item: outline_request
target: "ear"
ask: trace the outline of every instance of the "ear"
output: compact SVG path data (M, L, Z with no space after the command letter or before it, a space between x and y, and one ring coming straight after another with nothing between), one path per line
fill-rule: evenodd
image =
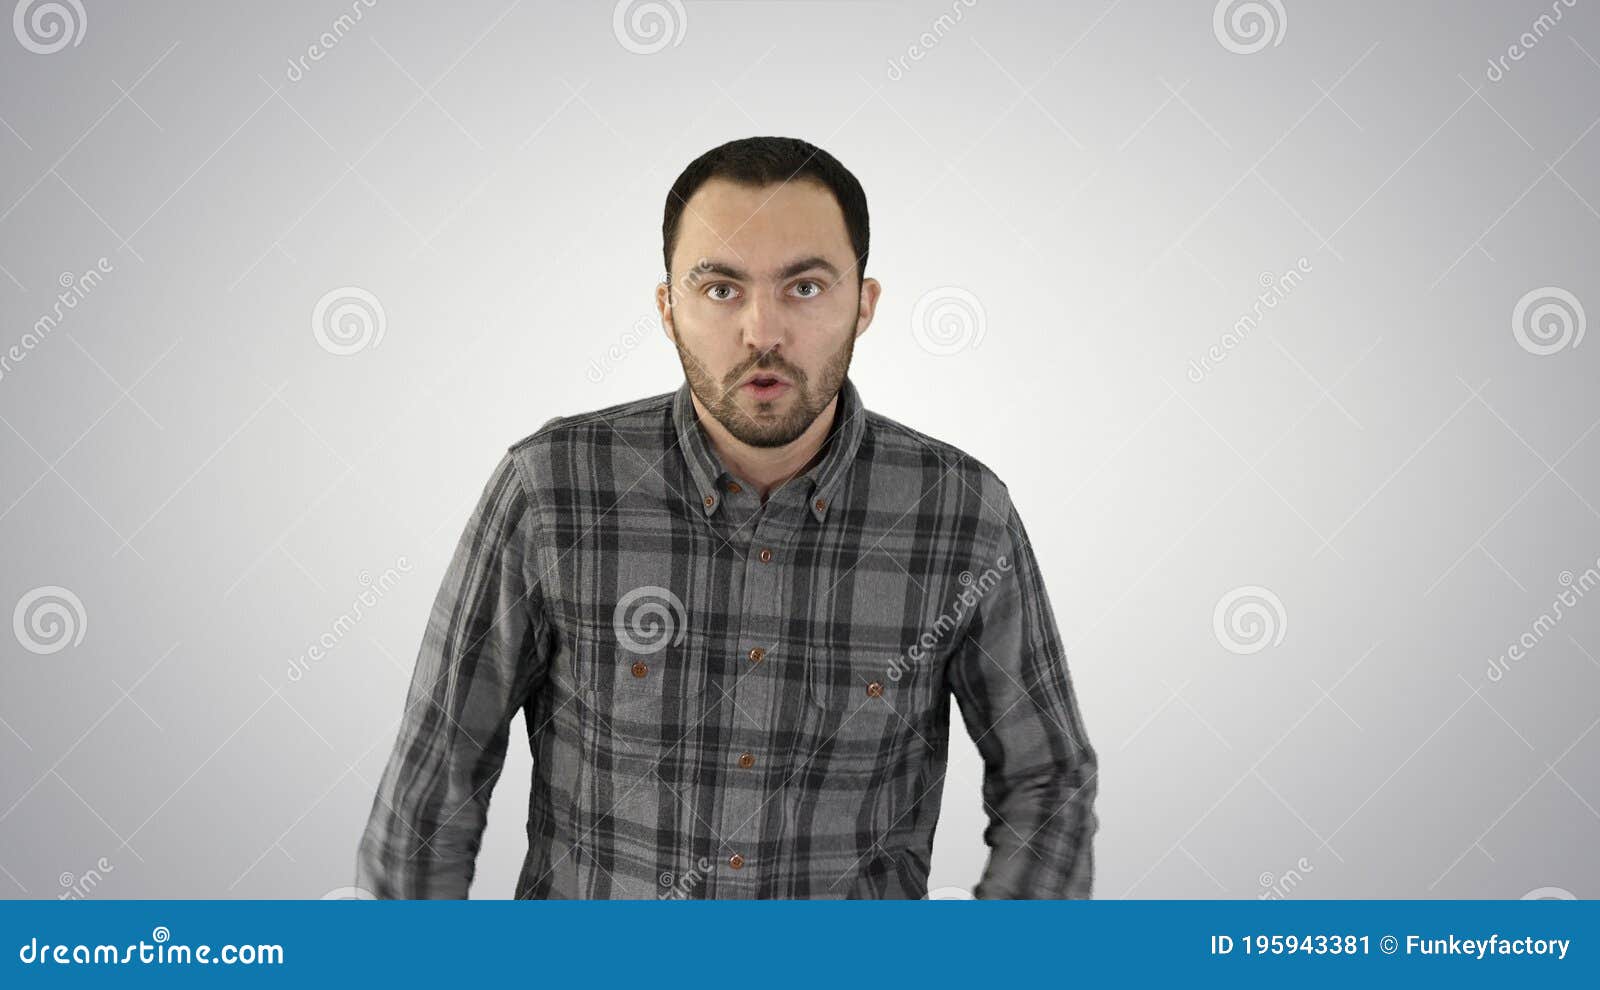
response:
M663 281L656 286L656 303L664 332L669 340L676 344L676 335L671 304L671 287L667 282Z
M865 278L862 283L859 300L857 323L854 336L858 337L865 333L872 321L881 292L881 284L875 278Z

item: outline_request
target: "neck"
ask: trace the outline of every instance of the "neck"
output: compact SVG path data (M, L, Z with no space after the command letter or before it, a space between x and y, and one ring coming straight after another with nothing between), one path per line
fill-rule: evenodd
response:
M739 440L731 434L715 416L710 415L697 397L691 394L697 416L707 435L713 449L728 470L757 488L764 503L773 490L807 470L818 460L837 411L838 395L832 400L801 435L782 447L756 447Z

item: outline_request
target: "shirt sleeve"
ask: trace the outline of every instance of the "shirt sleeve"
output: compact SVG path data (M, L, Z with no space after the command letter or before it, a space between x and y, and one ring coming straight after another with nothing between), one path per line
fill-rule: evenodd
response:
M530 500L512 453L507 452L496 466L465 526L430 611L395 744L384 771L358 848L356 885L379 899L466 898L473 878L491 793L502 769L512 720L544 675L548 654L543 648L542 598L527 558L532 544Z
M991 853L973 897L980 899L1090 898L1092 889L1097 761L1078 708L1061 639L1032 545L1008 493L1000 510L1007 519L991 560L981 562L987 570L969 586L978 598L966 632L952 657L950 680L966 726L984 761L983 797L989 822L983 835Z

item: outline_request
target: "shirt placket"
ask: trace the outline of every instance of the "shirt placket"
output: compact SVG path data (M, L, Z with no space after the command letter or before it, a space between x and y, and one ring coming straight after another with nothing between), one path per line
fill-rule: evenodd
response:
M742 669L724 703L732 729L728 734L726 787L718 827L722 858L715 876L717 898L754 898L759 888L758 876L771 871L773 864L759 862L760 841L768 798L765 782L778 755L772 751L773 733L765 721L776 708L774 694L782 675L772 665L797 660L780 655L775 648L780 636L782 599L788 550L794 530L792 507L773 496L746 527L747 540L734 542L744 553L742 593L737 604L739 661Z

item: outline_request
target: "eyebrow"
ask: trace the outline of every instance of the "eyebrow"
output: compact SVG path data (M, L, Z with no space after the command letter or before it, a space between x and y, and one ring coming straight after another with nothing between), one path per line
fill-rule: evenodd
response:
M822 269L837 281L840 271L830 262L821 256L813 255L788 263L775 273L778 280L783 280L813 269ZM750 281L750 275L743 270L727 262L708 259L702 264L696 265L695 269L705 273L714 273L740 281Z

